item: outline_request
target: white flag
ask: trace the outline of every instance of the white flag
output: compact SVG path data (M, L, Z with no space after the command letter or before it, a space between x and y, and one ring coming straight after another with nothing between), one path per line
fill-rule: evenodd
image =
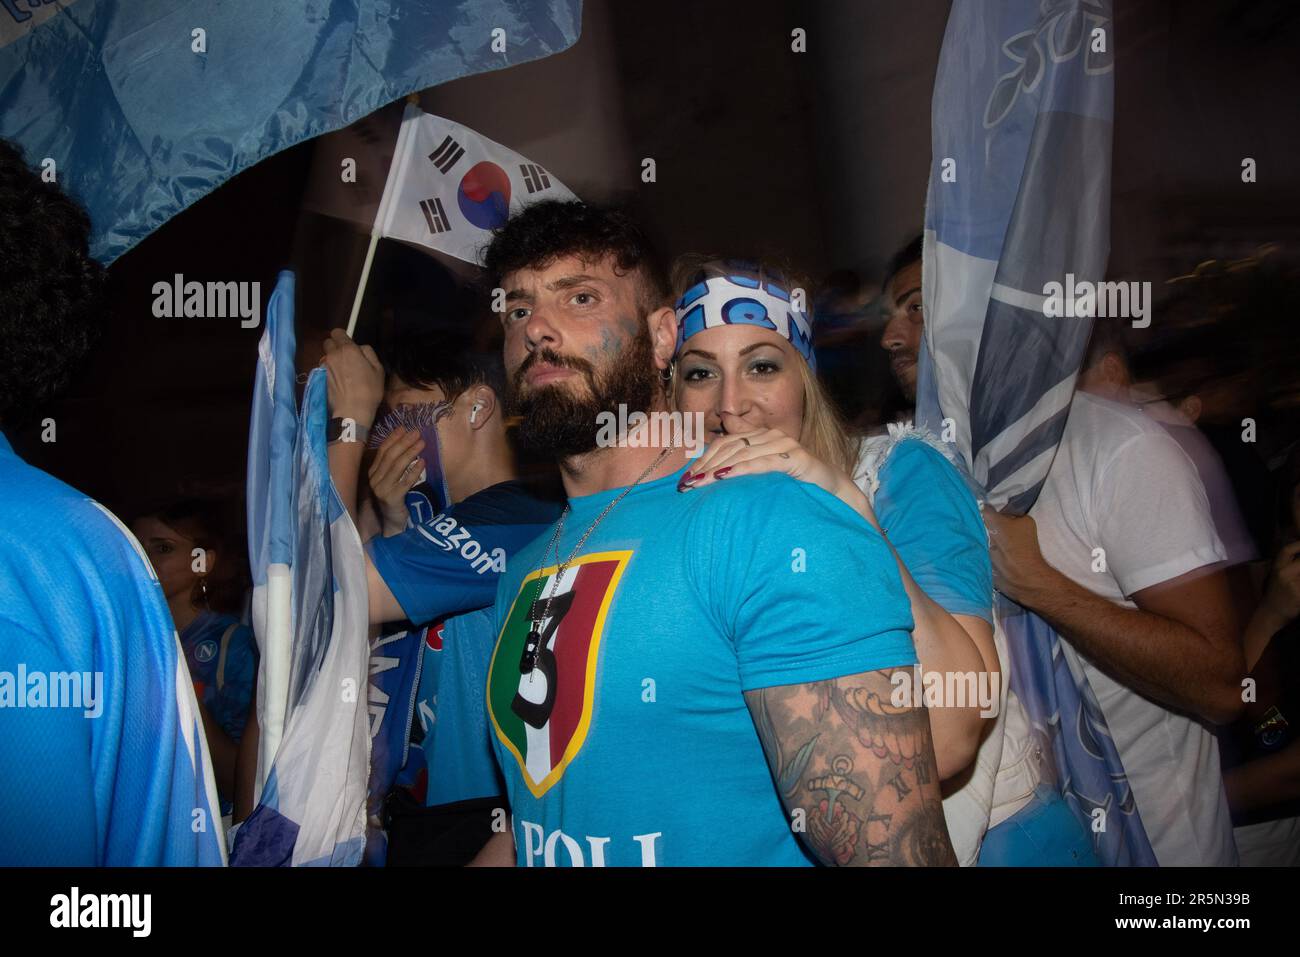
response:
M407 104L394 157L376 219L376 231L382 236L418 244L479 265L479 252L491 239L490 231L531 202L542 199L575 200L576 196L547 170L519 154L455 122L426 113Z

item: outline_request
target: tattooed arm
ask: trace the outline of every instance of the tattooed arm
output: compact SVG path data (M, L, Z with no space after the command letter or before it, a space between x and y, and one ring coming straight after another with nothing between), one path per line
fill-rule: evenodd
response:
M956 865L945 823L928 718L924 708L901 708L890 705L892 668L812 683L765 688L744 693L779 790L794 826L812 852L827 866Z

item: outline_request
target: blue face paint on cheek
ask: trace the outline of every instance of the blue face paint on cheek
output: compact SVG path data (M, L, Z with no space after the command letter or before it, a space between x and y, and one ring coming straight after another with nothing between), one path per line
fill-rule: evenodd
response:
M584 351L589 361L594 362L605 356L614 356L620 351L621 340L614 330L606 326L601 329L599 344L586 347Z

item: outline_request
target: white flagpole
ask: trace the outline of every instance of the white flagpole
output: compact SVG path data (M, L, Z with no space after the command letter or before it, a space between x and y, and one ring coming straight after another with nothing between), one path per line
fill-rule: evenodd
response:
M372 229L371 236L360 279L345 332L349 337L353 335L360 307L363 297L376 248L381 235L381 229L377 226Z
M259 755L255 783L254 806L261 801L262 791L280 746L283 735L292 662L294 623L292 608L292 572L285 564L273 563L267 567L266 618L267 641L263 654L263 682L259 683L259 694L265 706L259 710Z
M408 140L421 114L418 104L418 96L413 92L408 97L387 178L372 230L363 268L346 329L348 337L353 337L358 316L378 242L383 234L396 183L400 183L408 163Z

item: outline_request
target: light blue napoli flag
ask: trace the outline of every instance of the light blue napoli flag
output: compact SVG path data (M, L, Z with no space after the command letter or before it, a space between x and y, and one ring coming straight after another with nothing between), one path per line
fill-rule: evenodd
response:
M294 409L294 274L282 272L267 309L267 324L260 344L250 434L248 489L250 559L254 580L253 619L262 654L257 708L261 729L256 809L235 833L232 865L356 865L364 849L366 796L370 752L366 696L369 654L364 556L360 539L330 480L326 447L327 404L325 371L318 367L308 376L300 416Z
M299 425L296 388L295 275L284 270L267 305L266 325L259 343L250 425L247 465L246 502L250 569L254 587L250 612L261 653L258 684L259 752L258 785L264 782L283 731L284 705L293 632L292 571L295 559L295 447ZM281 689L271 697L275 706L267 710L268 687Z
M523 63L566 49L579 38L582 0L404 0L400 2L303 0L0 0L0 136L20 143L33 165L51 159L58 182L86 205L94 226L91 253L108 264L172 217L244 169L298 142L344 127L402 96L449 80Z
M938 433L948 418L965 462L989 505L1011 514L1027 513L1041 489L1061 438L1091 328L1090 319L1048 318L1042 305L1047 281L1102 281L1108 256L1114 39L1110 0L955 0L947 27L934 92L932 134L934 161L927 198L923 286L926 320L918 383L917 419ZM1060 638L1044 620L1000 596L997 614L1011 660L1011 684L1038 734L1049 740L1063 796L1093 837L1099 859L1110 866L1155 864L1120 758L1087 678L1073 674L1064 658ZM1093 811L1105 812L1106 830L1093 830Z

